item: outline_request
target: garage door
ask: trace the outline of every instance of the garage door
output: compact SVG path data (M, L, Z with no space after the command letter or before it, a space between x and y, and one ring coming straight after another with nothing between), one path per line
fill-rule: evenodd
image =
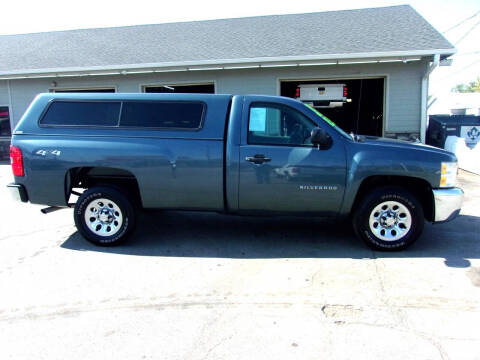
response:
M196 84L166 85L144 86L144 92L149 93L204 93L211 94L215 93L214 84L212 83L205 83L203 84Z
M346 132L352 132L358 134L377 136L382 136L383 132L384 102L384 78L369 78L367 79L359 79L317 80L313 79L303 80L288 80L280 82L280 87L281 95L294 98L299 98L304 101L312 104L322 113L331 119Z

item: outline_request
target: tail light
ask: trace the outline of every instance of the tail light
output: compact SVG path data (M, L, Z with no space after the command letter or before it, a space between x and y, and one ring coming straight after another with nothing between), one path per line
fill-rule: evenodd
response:
M296 88L295 97L298 98L300 97L300 88L298 87Z
M12 145L10 145L10 157L13 174L15 176L23 177L24 175L24 171L22 154L21 149Z
M344 86L343 89L343 97L347 97L348 94L347 87L348 86Z

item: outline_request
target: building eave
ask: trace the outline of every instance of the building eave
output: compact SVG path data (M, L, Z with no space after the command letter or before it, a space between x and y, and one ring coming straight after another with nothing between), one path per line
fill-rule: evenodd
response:
M192 71L225 70L255 68L265 68L299 66L333 65L388 62L404 62L417 61L424 57L439 55L443 57L447 57L457 53L455 48L443 49L398 51L338 54L269 57L245 58L230 59L198 60L175 62L169 62L115 65L78 67L68 67L37 69L29 69L9 71L0 71L0 80L17 79L30 79L64 77L102 76L107 75L120 75L158 73L163 72Z

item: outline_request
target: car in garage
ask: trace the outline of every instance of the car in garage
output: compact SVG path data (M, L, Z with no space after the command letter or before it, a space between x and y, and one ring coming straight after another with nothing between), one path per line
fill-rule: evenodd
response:
M341 107L347 100L348 90L345 84L336 84L301 84L297 87L295 98L316 108L328 108Z

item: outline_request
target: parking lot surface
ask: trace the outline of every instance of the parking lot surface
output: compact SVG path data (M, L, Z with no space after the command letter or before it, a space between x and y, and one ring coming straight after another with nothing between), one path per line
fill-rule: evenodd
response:
M251 218L187 212L147 212L140 215L137 230L124 246L113 248L95 247L81 238L74 227L71 208L46 215L40 213L40 206L11 201L4 185L12 180L10 168L4 161L0 169L0 359L331 359L480 359L480 177L464 172L460 173L460 186L464 188L466 197L461 216L452 222L435 225L427 224L420 240L406 251L394 253L375 252L364 246L345 223L303 218Z

